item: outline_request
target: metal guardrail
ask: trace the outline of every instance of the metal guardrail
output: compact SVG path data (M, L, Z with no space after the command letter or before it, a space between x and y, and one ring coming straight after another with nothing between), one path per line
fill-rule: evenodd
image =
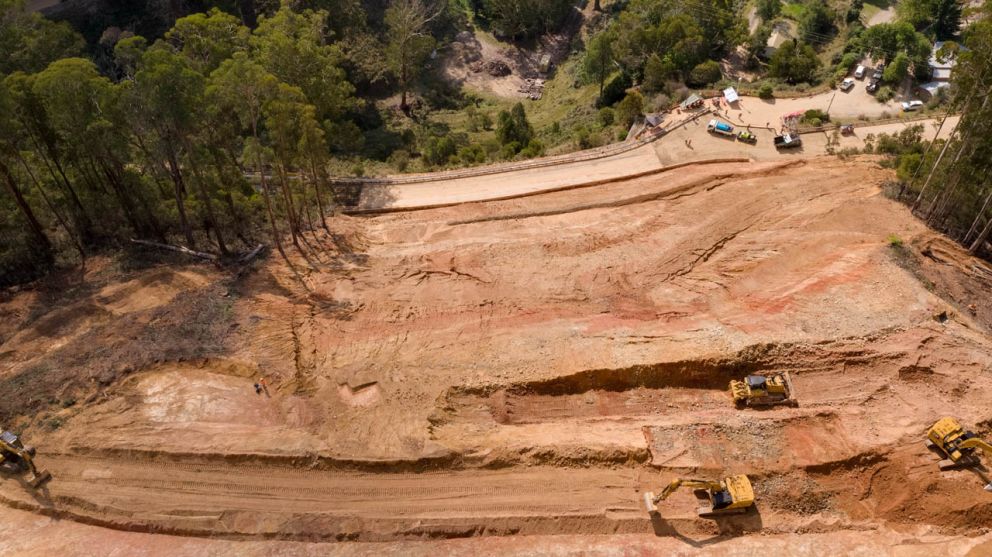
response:
M705 109L670 125L647 132L646 137L632 141L626 141L592 149L526 161L490 165L479 167L395 177L369 178L334 178L328 182L337 185L399 185L442 181L512 172L517 171L599 159L628 152L655 141L676 128L710 113L712 109Z

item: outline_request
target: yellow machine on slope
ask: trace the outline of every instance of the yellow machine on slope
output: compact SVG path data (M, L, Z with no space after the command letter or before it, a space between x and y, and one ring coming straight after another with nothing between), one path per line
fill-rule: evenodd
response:
M736 475L729 477L722 481L716 481L692 479L675 479L657 496L652 492L644 492L644 501L649 513L657 513L657 503L666 499L673 493L682 487L694 488L697 492L702 491L709 500L711 505L698 508L699 517L710 517L724 515L745 513L754 506L754 491L749 479L746 475Z
M944 417L937 421L928 431L926 444L929 449L935 451L946 457L938 463L941 470L946 470L962 468L977 468L981 466L981 462L976 453L976 449L983 451L987 456L992 457L992 445L980 438L971 431L966 431L954 417ZM992 491L992 483L982 471L978 471L986 483L985 490Z
M790 374L786 372L768 376L758 375L748 375L742 381L732 380L729 386L730 393L737 408L783 405L798 406Z
M38 471L33 460L36 450L32 447L25 447L17 436L11 432L0 430L0 468L5 468L17 472L24 470L29 471L31 476L28 480L29 485L36 489L51 480L51 474L46 471Z

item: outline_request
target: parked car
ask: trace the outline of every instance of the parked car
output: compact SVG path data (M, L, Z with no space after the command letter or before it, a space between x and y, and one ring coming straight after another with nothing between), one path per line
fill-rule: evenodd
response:
M884 66L879 66L879 67L875 69L873 73L871 75L871 79L877 81L881 80L883 76L884 68Z
M850 91L855 85L854 79L850 78L845 78L841 83L839 87L841 91Z
M901 103L902 109L904 112L908 112L917 110L921 109L924 105L923 101L917 100L913 100L911 101L906 101Z
M866 91L871 94L871 93L875 93L878 90L879 86L879 81L875 80L873 80L868 83L866 87Z
M707 125L707 131L718 134L728 136L733 136L733 126L727 123L712 118Z
M865 77L866 69L863 65L858 65L854 73L854 77L860 80L864 78Z

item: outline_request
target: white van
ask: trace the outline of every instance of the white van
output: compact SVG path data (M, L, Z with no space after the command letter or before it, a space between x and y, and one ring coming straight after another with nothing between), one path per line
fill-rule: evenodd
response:
M866 68L862 65L858 65L854 73L855 78L859 79L859 80L864 78L866 72Z

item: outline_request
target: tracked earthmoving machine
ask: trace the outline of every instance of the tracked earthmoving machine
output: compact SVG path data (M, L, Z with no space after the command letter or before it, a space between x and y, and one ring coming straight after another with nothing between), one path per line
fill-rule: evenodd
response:
M45 471L38 471L33 460L35 453L34 447L25 447L18 436L8 431L0 430L0 468L16 472L27 471L32 475L27 481L31 487L37 489L52 479L50 472Z
M644 492L644 502L649 513L658 513L657 504L666 499L681 487L693 488L699 498L709 498L709 505L700 507L697 514L703 518L734 514L741 514L749 511L754 505L754 491L749 479L746 475L737 475L729 477L722 481L716 481L692 479L674 479L658 496L651 492Z
M946 470L969 468L975 468L986 484L984 490L992 492L992 483L981 468L981 462L975 451L982 450L988 457L992 457L992 445L980 438L972 432L965 430L954 417L944 417L937 421L928 431L926 444L927 448L938 453L945 458L939 462L939 469Z
M798 408L798 402L795 397L795 391L793 387L790 374L786 372L769 376L757 375L748 375L742 381L732 380L729 386L730 393L737 408L787 405Z

